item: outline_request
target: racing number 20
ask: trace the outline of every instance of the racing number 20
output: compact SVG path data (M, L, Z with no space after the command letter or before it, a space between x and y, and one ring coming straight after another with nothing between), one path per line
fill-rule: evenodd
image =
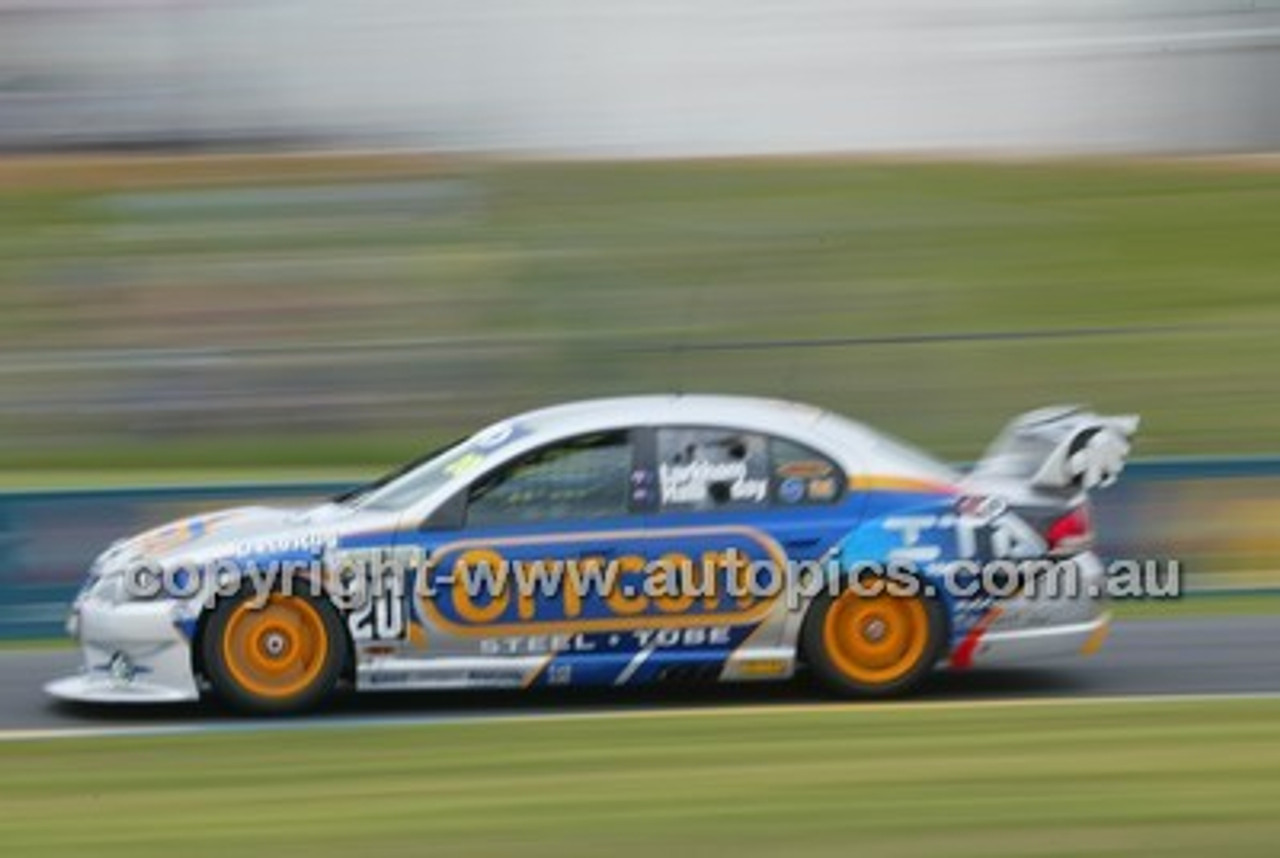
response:
M405 608L403 595L395 593L383 593L366 599L351 612L348 618L349 629L353 640L360 641L401 640L406 636Z

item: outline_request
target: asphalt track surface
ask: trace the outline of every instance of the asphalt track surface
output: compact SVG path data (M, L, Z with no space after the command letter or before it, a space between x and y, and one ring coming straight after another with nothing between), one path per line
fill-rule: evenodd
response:
M815 703L826 699L803 676L791 682L701 686L493 692L397 692L341 697L320 714L266 722L237 717L210 703L112 707L63 704L46 697L41 686L48 680L74 671L78 656L73 650L13 651L0 652L0 738L88 733L179 732L228 729L284 728L445 721L623 713L637 710L743 708ZM1118 622L1103 652L1091 658L1066 659L1029 666L940 673L913 701L1012 701L1063 698L1107 698L1179 696L1280 696L1280 613L1274 615Z

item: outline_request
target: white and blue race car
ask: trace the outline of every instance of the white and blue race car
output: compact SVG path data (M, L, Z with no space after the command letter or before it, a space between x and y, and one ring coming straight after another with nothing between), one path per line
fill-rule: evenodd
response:
M977 466L964 474L866 426L818 408L775 400L703 395L658 395L575 402L513 417L331 501L305 509L240 508L183 520L114 545L96 560L67 624L85 659L80 673L46 686L56 698L101 702L190 701L210 694L246 711L271 713L313 708L345 685L361 691L786 679L803 666L835 694L857 697L889 696L913 690L936 669L1093 651L1107 633L1104 569L1093 553L1087 493L1116 479L1138 420L1064 408L1035 411L1012 422Z

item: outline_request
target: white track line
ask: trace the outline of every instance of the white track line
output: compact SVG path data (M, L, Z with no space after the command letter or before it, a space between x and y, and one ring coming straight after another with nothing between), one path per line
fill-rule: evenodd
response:
M469 715L375 716L240 721L232 719L223 722L154 726L26 728L0 730L0 743L45 740L121 737L181 736L203 734L363 728L474 724L481 725L518 722L647 719L833 713L870 714L889 712L972 710L1071 706L1134 705L1280 700L1280 692L1176 693L1123 696L1043 697L950 701L764 704L670 708L476 714Z

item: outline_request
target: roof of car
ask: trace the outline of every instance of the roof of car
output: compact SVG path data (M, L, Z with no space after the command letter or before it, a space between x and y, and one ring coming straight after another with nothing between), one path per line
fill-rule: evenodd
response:
M849 471L867 465L893 473L945 478L950 476L949 467L859 422L812 405L774 398L709 394L654 394L582 400L531 411L504 421L531 430L519 447L535 446L542 439L630 426L692 426L729 427L778 435L813 444L836 458Z
M591 424L640 425L660 423L707 423L714 425L738 423L758 427L796 428L812 426L827 412L814 406L778 399L742 396L699 394L652 394L582 400L548 407L529 412L514 418L517 422L548 429L569 424Z

